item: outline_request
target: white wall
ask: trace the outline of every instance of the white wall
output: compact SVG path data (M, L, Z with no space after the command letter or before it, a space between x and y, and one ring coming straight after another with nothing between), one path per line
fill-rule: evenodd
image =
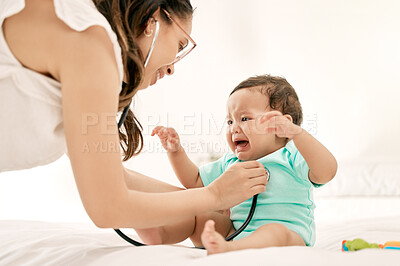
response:
M258 0L198 0L192 2L196 8L192 36L199 45L189 56L176 65L174 76L166 78L137 96L136 108L145 129L146 149L139 157L131 159L126 165L149 175L179 186L168 163L166 154L160 149L157 138L148 134L157 122L164 125L174 126L182 136L182 141L191 148L190 156L199 163L207 159L208 153L220 154L226 149L223 130L226 100L229 93L237 84L251 75L268 73L286 77L297 91L305 114L305 127L334 153L339 161L363 161L392 160L400 162L397 150L400 146L397 140L400 129L400 82L398 78L400 70L400 2L396 0L311 1L297 0L286 1ZM25 171L0 174L0 219L32 219L74 221L89 221L81 205L67 157L48 166ZM205 144L215 146L211 148L205 148Z

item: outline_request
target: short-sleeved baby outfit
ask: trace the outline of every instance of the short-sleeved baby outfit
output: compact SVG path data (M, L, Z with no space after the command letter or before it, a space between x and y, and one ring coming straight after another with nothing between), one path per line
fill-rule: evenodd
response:
M234 241L249 235L262 225L270 223L277 223L285 225L287 228L299 234L305 242L307 246L313 246L315 242L315 231L314 214L315 204L313 198L313 187L321 186L311 182L308 177L309 168L303 157L294 145L293 141L289 141L286 146L268 155L257 160L269 171L270 177L265 191L259 194L256 209L253 217L251 221L244 231L237 236ZM233 153L228 153L216 161L200 167L199 172L204 186L208 185L217 178L231 166L240 161ZM243 224L247 217L252 203L252 197L244 202L232 208L231 209L231 219L236 230Z

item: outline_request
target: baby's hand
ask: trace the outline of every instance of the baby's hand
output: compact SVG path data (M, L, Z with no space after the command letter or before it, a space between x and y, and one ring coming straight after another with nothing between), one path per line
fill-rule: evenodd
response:
M157 135L159 138L164 149L168 152L175 152L179 150L181 146L179 137L176 131L172 128L167 128L162 126L158 126L153 129L151 136Z
M259 124L258 122L258 127L263 129L263 131L269 133L273 133L279 137L293 139L297 135L301 133L302 131L301 127L297 125L292 122L292 117L288 114L283 115L280 111L270 111L262 115L258 118Z

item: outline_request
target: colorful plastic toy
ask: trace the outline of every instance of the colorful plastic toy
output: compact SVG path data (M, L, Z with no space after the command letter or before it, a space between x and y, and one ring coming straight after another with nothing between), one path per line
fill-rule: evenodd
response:
M355 251L368 248L391 249L392 250L400 250L400 241L389 241L384 244L369 243L366 241L362 239L355 239L351 241L345 240L342 241L342 251Z

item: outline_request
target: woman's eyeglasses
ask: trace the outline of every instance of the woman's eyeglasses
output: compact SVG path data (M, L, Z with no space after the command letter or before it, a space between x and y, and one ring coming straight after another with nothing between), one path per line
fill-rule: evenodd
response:
M184 34L187 40L187 43L182 46L181 45L174 61L169 64L172 65L178 62L179 61L193 50L197 45L196 43L190 36L177 21L174 20L168 12L164 9L162 9L167 16L171 21L177 25Z

